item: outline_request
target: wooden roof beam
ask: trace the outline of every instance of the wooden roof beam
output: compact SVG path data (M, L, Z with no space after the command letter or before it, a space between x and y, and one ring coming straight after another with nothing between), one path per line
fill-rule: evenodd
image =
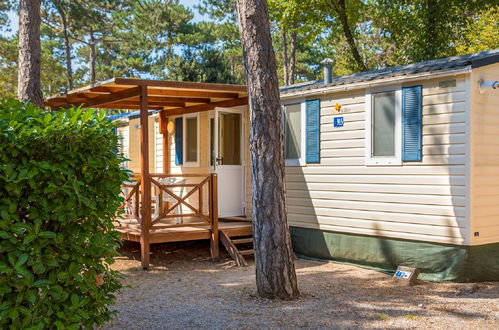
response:
M84 102L104 95L102 94L99 94L83 92L77 92L79 93L68 94L65 99L70 103L77 102ZM103 94L105 95L109 95L107 94ZM51 101L53 100L52 98Z
M109 104L104 107L106 109L121 109L132 110L136 110L140 109L140 105L133 105L126 103L128 104ZM163 107L161 106L148 106L148 110L163 110Z
M151 80L136 79L126 78L117 78L113 81L118 85L123 85L146 86L151 87L151 86L167 88L180 89L184 89L225 91L242 92L246 92L246 85L230 85L226 84L204 83L193 82L173 81Z
M148 107L153 106L162 107L166 106L173 107L185 107L185 103L183 102L170 103L160 102L152 102L148 101ZM104 108L109 107L107 106L118 104L134 106L138 106L140 105L140 101L132 100L122 100L124 101L120 101L107 104Z
M85 108L92 107L97 107L95 108L101 107L105 108L105 105L115 102L123 100L140 95L140 87L134 87L114 93L97 97L92 99L89 99L83 102L77 102L82 104Z
M57 110L61 108L66 109L71 108L72 106L72 105L66 102L62 102L58 101L54 102L50 101L45 101L44 104L45 106L49 106L52 110Z
M240 98L222 101L199 105L188 107L180 108L169 110L163 110L166 116L173 116L177 115L193 113L207 111L215 109L217 107L232 107L244 105L248 105L248 99L249 98L245 97Z
M162 89L149 87L148 90L148 97L157 96L167 96L184 97L191 98L195 97L206 98L238 98L240 94L231 92L201 91L191 91L171 89ZM103 92L112 93L121 91L127 89L123 87L111 86L98 86L96 87L90 88L90 92Z
M174 97L168 97L154 96L150 96L149 95L148 100L149 103L154 102L161 102L166 104L173 103L210 103L210 98L196 98ZM137 101L139 100L138 96L130 99L132 101Z

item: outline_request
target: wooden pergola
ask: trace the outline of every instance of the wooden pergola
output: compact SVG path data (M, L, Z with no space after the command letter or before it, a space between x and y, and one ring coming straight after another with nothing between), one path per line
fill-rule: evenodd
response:
M246 86L240 85L150 80L122 78L116 78L99 83L73 90L64 95L49 97L44 104L54 110L72 107L114 109L140 109L140 155L140 165L141 171L139 178L141 186L140 197L143 205L151 205L151 185L152 179L149 167L148 110L160 110L160 132L166 132L167 117L212 110L218 107L233 107L248 104ZM141 232L140 238L142 266L146 269L149 265L151 214L151 207L140 207L141 224L140 228ZM164 174L169 174L168 144L165 136L163 140L164 154ZM212 256L218 257L218 228L212 234Z

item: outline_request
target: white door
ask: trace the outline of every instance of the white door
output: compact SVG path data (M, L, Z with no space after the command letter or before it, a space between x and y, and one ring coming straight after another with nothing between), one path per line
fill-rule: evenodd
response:
M213 171L218 174L218 209L220 217L241 216L245 214L244 173L244 124L243 109L231 108L229 109L221 108L215 110L215 116L210 119L210 132L211 137L210 150L211 152L210 163L213 167Z

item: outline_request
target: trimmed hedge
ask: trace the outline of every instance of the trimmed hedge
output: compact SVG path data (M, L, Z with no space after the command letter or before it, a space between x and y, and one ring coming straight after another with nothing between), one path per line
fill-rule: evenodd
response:
M105 118L104 113L76 109L54 112L42 110L29 103L21 103L16 100L0 101L0 328L7 326L14 328L70 328L91 327L102 324L110 319L114 312L110 310L116 291L120 289L119 274L109 268L119 246L119 240L112 223L116 210L122 200L119 196L121 183L127 178L127 173L119 167L123 159L118 152L118 137L113 133L114 124Z

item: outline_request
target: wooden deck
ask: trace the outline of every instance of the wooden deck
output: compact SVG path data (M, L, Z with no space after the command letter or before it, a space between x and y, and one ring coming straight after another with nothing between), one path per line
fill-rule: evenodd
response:
M253 249L238 251L237 242L251 240L252 245L252 221L244 217L234 217L219 219L218 214L218 180L216 174L159 174L149 174L149 187L145 188L141 177L134 176L122 185L122 192L123 202L118 213L115 227L121 234L122 239L141 243L141 256L143 268L147 268L149 264L149 244L154 243L162 243L209 239L212 258L216 259L219 255L219 249L220 235L223 235L222 243L234 259L238 265L246 265L242 253L246 254L253 253ZM144 189L149 193L144 199Z
M193 218L184 219L182 226L179 226L154 230L150 230L150 243L159 243L176 242L194 240L209 240L211 237L210 225L197 225L189 226L189 222L198 223L199 221ZM252 234L252 226L251 222L243 221L233 221L219 220L218 225L218 229L225 232L231 237L243 236ZM121 220L116 224L116 228L121 234L121 238L130 241L140 242L141 231L140 227L137 223L130 220ZM162 221L162 224L167 224Z

